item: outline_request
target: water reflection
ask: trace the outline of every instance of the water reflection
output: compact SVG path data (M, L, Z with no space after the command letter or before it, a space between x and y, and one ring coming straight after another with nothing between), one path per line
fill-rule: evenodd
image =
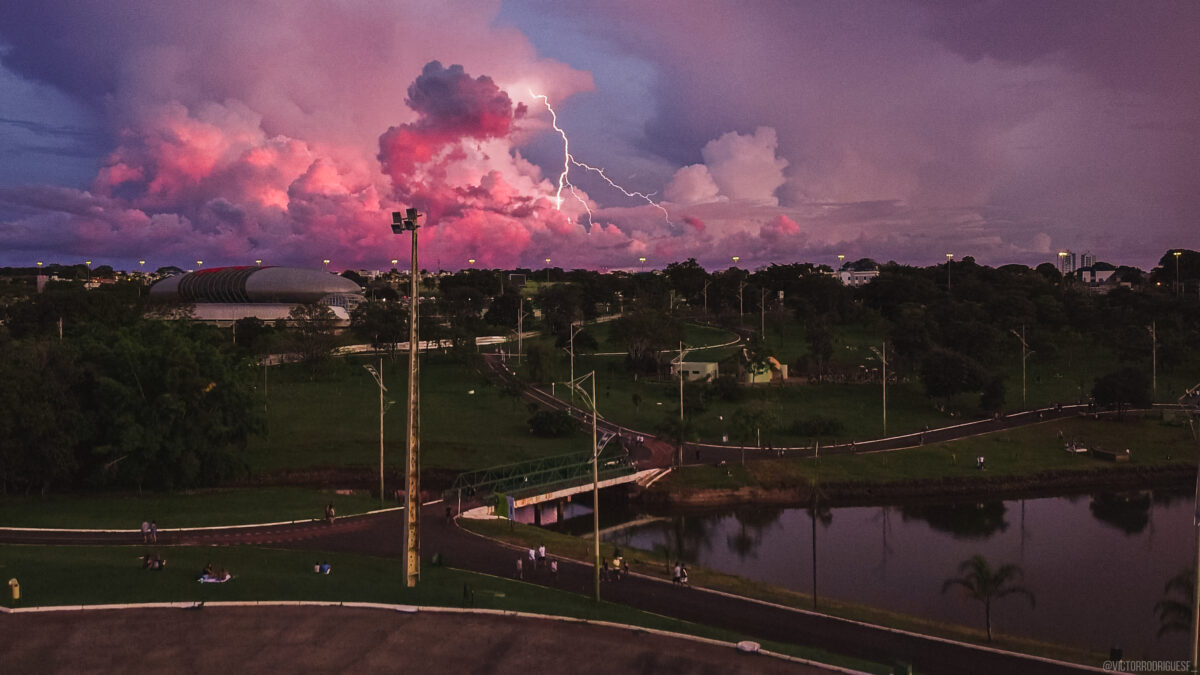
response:
M941 595L941 587L963 561L978 553L994 562L1016 562L1025 572L1024 584L1038 595L1036 610L1025 603L1004 603L994 609L993 620L1000 631L1068 643L1103 651L1120 644L1127 656L1139 655L1151 658L1187 658L1186 635L1174 632L1158 637L1159 618L1156 606L1164 597L1164 582L1193 562L1195 536L1190 498L1157 493L1130 499L1103 495L947 504L829 508L821 502L793 508L748 508L703 514L671 515L651 524L618 530L607 537L611 542L661 552L664 561L679 560L809 593L872 605L937 620L973 626L979 624L979 607L957 596Z
M1090 510L1095 518L1128 534L1137 534L1145 530L1150 521L1151 497L1149 491L1139 493L1102 493L1094 496L1090 504Z
M992 502L902 506L901 513L903 520L919 519L928 523L933 529L950 534L957 539L985 539L1007 530L1008 524L1004 517L1007 509L1002 501Z

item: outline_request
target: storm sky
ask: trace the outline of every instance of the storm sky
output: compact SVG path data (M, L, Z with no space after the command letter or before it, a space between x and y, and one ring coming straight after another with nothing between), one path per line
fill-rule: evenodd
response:
M145 258L149 267L266 263L376 269L407 258L408 239L390 234L390 212L413 205L429 216L420 243L425 268L544 266L604 269L654 267L693 257L709 268L800 262L833 263L838 254L920 264L969 255L989 265L1050 262L1058 249L1089 250L1107 262L1151 267L1168 248L1200 248L1200 1L922 0L879 2L550 0L417 2L285 0L17 0L0 6L0 266L90 260L129 269Z

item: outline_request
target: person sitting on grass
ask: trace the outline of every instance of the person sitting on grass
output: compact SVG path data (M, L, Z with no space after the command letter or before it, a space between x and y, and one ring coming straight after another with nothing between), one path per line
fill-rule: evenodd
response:
M142 556L143 565L143 569L149 569L157 571L161 571L166 566L166 560L158 555L157 553L147 553Z

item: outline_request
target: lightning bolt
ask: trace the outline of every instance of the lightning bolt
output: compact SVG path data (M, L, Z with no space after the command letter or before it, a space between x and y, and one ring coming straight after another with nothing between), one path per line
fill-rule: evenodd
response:
M572 196L581 203L587 212L589 225L591 224L592 213L590 208L575 190L575 186L570 181L570 169L572 165L597 174L612 187L628 197L641 199L662 212L665 221L670 224L669 212L663 206L652 199L653 193L648 194L637 191L631 191L616 183L606 175L603 168L594 167L579 161L572 155L569 149L569 139L565 131L558 125L556 112L550 104L547 96L535 93L529 89L530 95L541 100L551 115L553 129L562 137L564 144L564 154L563 169L559 176L556 194L556 209L561 210L563 199L562 193L564 189L569 190Z

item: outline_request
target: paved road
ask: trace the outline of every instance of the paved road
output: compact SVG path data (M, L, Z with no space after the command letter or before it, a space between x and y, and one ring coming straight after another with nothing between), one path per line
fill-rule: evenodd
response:
M827 675L833 671L762 656L741 654L728 647L658 635L638 630L506 616L434 612L402 613L376 609L328 607L209 607L198 610L164 609L106 610L9 615L0 615L0 632L5 638L0 654L0 669L10 673L62 672L231 673L315 672L326 673L427 672L535 675L559 672L588 673L675 673Z

